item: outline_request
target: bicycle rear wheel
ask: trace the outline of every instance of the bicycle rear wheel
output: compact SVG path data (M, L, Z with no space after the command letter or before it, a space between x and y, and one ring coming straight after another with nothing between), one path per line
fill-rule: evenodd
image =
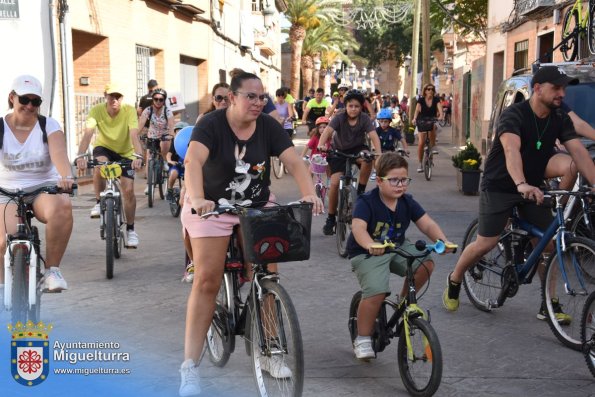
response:
M273 280L260 280L263 291L262 300L253 300L250 309L250 316L251 358L254 377L260 396L301 396L303 388L304 370L303 348L300 328L296 312L289 296L283 287ZM260 315L256 316L256 310L260 310Z
M173 217L178 217L180 213L181 209L180 200L180 188L178 187L174 187L171 199L170 203L169 201L170 212Z
M432 175L432 160L429 153L429 150L426 149L426 151L424 151L423 162L423 168L425 179L430 182Z
M480 310L489 312L496 302L502 290L503 282L504 268L510 263L509 252L510 240L508 236L501 239L495 247L464 273L463 284L467 295L474 306ZM476 240L479 223L477 218L468 226L463 242L463 250L470 244Z
M271 157L271 163L273 172L276 178L278 179L282 178L285 172L283 163L282 163L278 157Z
M151 158L148 163L147 172L147 187L148 207L151 208L153 207L154 191L155 175L155 171L154 166L155 160Z
M115 251L115 242L116 226L115 222L116 218L114 208L114 198L105 198L105 230L106 252L106 279L113 279Z
M430 396L434 394L440 385L441 381L443 365L441 347L438 337L432 326L425 319L418 317L409 320L409 334L410 346L407 346L406 331L405 326L402 327L397 349L399 373L404 384L409 393L414 396Z
M24 324L28 321L28 264L29 250L27 246L23 244L18 244L12 247L12 264L13 278L11 299L12 299L11 321L14 325L19 321Z
M563 344L572 349L580 351L582 347L580 336L580 320L583 308L588 295L595 290L595 242L589 239L580 237L566 238L566 249L560 258L557 252L553 253L546 267L546 275L542 285L542 296L547 312L547 320L553 333ZM567 284L563 276L562 268L567 277ZM561 316L562 311L566 316Z
M589 46L589 50L591 54L595 54L595 0L589 0L589 8L588 27L588 31L587 33Z
M351 221L353 208L357 197L355 189L351 184L346 184L339 193L339 199L338 214L336 226L336 240L338 252L341 257L347 257L347 242L351 229Z
M582 208L579 208L574 216L572 223L570 227L570 232L574 233L576 236L589 238L590 239L595 239L595 227L593 223L595 220L595 213L590 209L588 213L586 214L589 218L589 225L586 224L585 220L585 214Z
M592 375L595 377L595 292L592 292L587 299L583 309L581 320L581 338L583 354L585 358L588 367Z
M564 17L562 35L562 40L568 38L567 42L560 47L563 57L565 61L572 61L576 60L578 52L579 44L579 35L575 34L575 30L578 26L578 12L571 7L566 13Z

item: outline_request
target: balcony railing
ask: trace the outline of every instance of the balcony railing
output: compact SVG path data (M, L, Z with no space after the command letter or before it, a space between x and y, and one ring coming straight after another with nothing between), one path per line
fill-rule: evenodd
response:
M541 11L547 8L555 5L556 1L554 0L517 0L515 6L518 15L522 15L523 16L531 14L536 12Z

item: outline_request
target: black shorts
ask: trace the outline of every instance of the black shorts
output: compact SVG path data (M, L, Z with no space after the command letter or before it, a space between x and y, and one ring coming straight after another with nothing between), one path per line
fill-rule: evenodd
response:
M550 207L546 205L537 205L536 203L523 199L521 195L517 193L505 193L481 191L479 205L479 227L478 234L484 237L492 237L499 236L506 226L508 219L512 216L512 211L515 206L518 208L519 216L523 219L535 225L543 231L547 229L553 220L553 216Z
M128 160L128 159L109 149L101 146L96 146L93 150L93 158L101 157L106 157L109 161L113 161ZM131 167L131 164L121 165L122 171L122 176L130 179L134 180L135 172Z
M335 157L329 154L327 157L327 161L332 174L339 173L344 174L345 172L347 159L343 157ZM338 149L342 152L348 154L356 154L364 150L369 150L368 146L364 145L359 147L344 150Z

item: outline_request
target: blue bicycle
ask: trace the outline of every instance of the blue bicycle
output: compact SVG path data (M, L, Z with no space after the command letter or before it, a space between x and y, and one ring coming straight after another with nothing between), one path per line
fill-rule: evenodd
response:
M545 276L542 281L542 297L546 310L548 323L555 336L565 345L575 350L581 350L580 320L583 306L589 293L595 290L595 242L590 239L576 236L565 228L561 198L565 196L575 196L581 198L591 195L590 189L577 191L553 190L545 192L545 197L555 199L556 216L545 232L518 217L516 208L506 228L502 233L496 246L465 273L463 282L466 293L474 306L483 311L490 311L503 305L506 299L515 296L521 284L530 284L541 262L546 263ZM467 229L463 244L464 248L477 238L478 222L476 218ZM552 253L544 251L554 237L555 249ZM540 239L534 249L530 241L535 238Z

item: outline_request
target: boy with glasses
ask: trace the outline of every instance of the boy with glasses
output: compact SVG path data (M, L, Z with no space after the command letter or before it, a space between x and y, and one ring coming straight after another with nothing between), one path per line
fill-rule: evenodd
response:
M356 359L369 359L375 357L371 339L375 321L382 302L389 293L389 272L405 277L407 266L407 259L395 253L385 253L385 248L372 248L375 244L390 240L407 252L418 253L416 246L404 237L410 222L414 222L420 231L426 235L430 241L442 240L446 243L447 239L440 227L406 191L412 179L408 177L408 163L403 157L394 152L388 152L381 155L376 164L378 176L376 188L360 196L353 211L352 232L347 242L348 255L362 291L362 300L359 306L357 317L357 325L358 333L353 346ZM434 266L433 259L429 256L422 261L418 258L414 263L416 289L421 289L431 275ZM405 281L399 296L403 299L407 293Z

